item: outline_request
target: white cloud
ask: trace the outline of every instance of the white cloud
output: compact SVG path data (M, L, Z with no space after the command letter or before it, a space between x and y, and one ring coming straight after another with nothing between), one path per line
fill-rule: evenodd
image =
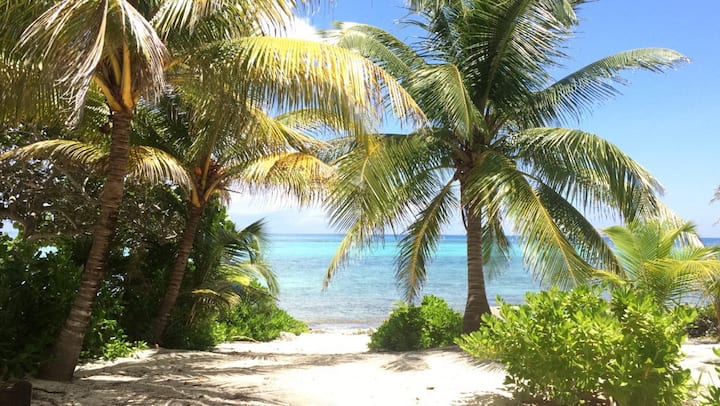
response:
M329 226L324 211L318 206L300 207L290 199L276 198L265 195L248 196L237 194L232 194L231 201L228 207L228 215L237 227L241 228L264 217L270 234L296 234L300 233L315 234L320 234L336 233Z
M324 41L315 27L311 25L309 19L306 17L291 16L287 21L284 21L280 24L276 24L271 21L260 22L261 30L269 35L297 39L319 42Z

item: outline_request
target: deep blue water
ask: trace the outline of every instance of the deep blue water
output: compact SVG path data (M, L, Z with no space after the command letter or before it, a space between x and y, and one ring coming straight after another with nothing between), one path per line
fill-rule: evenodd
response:
M327 290L322 291L322 282L329 263L341 239L342 235L273 235L266 251L266 257L272 265L280 285L279 305L293 316L308 323L311 328L362 328L379 326L402 296L396 285L394 263L396 247L394 238L388 236L385 243L353 260L340 273L336 274ZM428 267L428 278L422 293L441 296L454 308L462 312L466 295L466 249L464 236L446 236L440 243L434 260ZM507 268L499 275L489 280L487 286L488 297L494 305L496 295L510 303L521 303L526 292L539 291L541 286L524 267L516 248L513 257ZM720 245L720 239L703 239L706 245Z

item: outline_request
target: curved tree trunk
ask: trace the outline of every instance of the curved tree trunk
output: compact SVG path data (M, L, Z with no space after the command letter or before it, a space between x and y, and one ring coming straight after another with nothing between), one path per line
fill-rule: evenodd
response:
M132 112L114 112L112 119L112 131L107 173L100 200L100 214L93 231L93 240L82 275L79 289L66 320L54 345L52 358L39 375L46 380L67 381L72 378L79 356L97 295L105 276L105 268L110 245L115 233L116 225L123 194L124 181L127 171L132 116Z
M466 305L463 320L463 329L464 333L469 333L479 329L482 314L491 312L486 292L483 264L482 235L482 223L480 215L474 210L468 210L466 214L467 236L467 267L468 289Z
M175 260L170 275L169 284L164 296L163 301L152 325L152 343L156 344L160 344L164 332L171 312L174 306L179 293L186 269L189 256L192 249L202 216L204 209L204 205L197 207L190 203L188 210L188 215L186 223Z

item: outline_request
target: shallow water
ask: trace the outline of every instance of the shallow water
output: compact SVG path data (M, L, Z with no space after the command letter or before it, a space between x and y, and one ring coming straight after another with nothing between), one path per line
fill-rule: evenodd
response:
M356 259L334 277L327 290L322 291L322 282L329 263L341 239L342 235L273 235L266 255L278 277L281 291L279 297L281 307L285 309L293 316L308 323L312 328L339 329L377 327L385 319L395 303L402 299L402 294L395 283L395 263L396 245L394 237L388 237L384 244ZM443 298L456 310L463 311L466 295L466 249L464 236L446 236L440 243L434 260L428 267L427 282L421 294L433 294ZM495 299L498 295L507 303L521 303L526 292L539 291L540 285L526 269L515 245L512 260L501 274L491 279L487 285L487 293L492 305L496 304ZM707 239L705 244L720 244L720 239Z

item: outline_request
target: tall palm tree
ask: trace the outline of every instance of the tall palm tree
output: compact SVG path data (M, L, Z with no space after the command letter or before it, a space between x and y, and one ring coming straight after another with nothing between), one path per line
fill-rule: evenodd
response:
M252 94L281 107L331 105L339 118L351 120L359 116L379 117L376 107L389 96L395 112L402 117L414 108L412 101L384 71L351 53L332 47L300 41L262 36L262 27L287 20L297 2L276 0L240 1L223 0L208 2L185 0L72 0L29 2L17 0L3 0L0 4L5 13L0 30L0 73L9 79L0 100L16 100L1 117L41 118L40 109L51 108L55 111L69 100L73 118L82 113L88 91L94 89L102 93L107 103L111 140L107 174L101 198L100 214L94 228L93 240L76 299L54 346L54 355L41 375L49 379L67 380L72 377L99 286L104 277L107 252L114 234L127 166L131 126L135 109L141 99L153 103L170 85L202 90L207 94Z
M594 274L614 285L630 284L635 288L648 292L662 306L678 303L692 293L706 293L714 297L713 302L720 316L720 302L714 291L714 286L720 278L720 247L714 246L706 247L692 240L688 240L688 236L696 235L695 226L691 223L685 223L679 226L667 222L653 221L643 222L635 221L623 226L614 226L602 230L612 243L614 253L620 266L619 270L607 271L599 271Z
M326 283L343 264L349 251L388 231L403 231L397 262L397 276L408 300L416 297L426 278L426 265L438 245L442 229L459 207L466 230L468 291L463 326L466 333L478 328L481 314L491 312L485 289L485 273L496 269L497 258L508 258L507 224L519 235L527 265L541 281L567 285L588 280L593 264L605 264L607 269L616 269L615 257L603 238L579 210L602 215L618 214L628 220L657 212L661 206L656 197L662 186L642 167L609 142L591 133L558 127L561 122L577 119L599 102L617 94L616 85L624 82L618 74L627 68L661 72L687 59L673 50L652 48L630 50L600 59L557 81L550 74L565 59L564 48L578 22L575 11L583 1L413 0L410 22L426 33L419 43L410 46L377 27L346 23L327 33L336 43L370 57L396 77L420 105L430 121L430 127L404 136L386 134L364 139L358 148L340 160L339 188L334 191L328 204L333 225L348 232L326 274Z

